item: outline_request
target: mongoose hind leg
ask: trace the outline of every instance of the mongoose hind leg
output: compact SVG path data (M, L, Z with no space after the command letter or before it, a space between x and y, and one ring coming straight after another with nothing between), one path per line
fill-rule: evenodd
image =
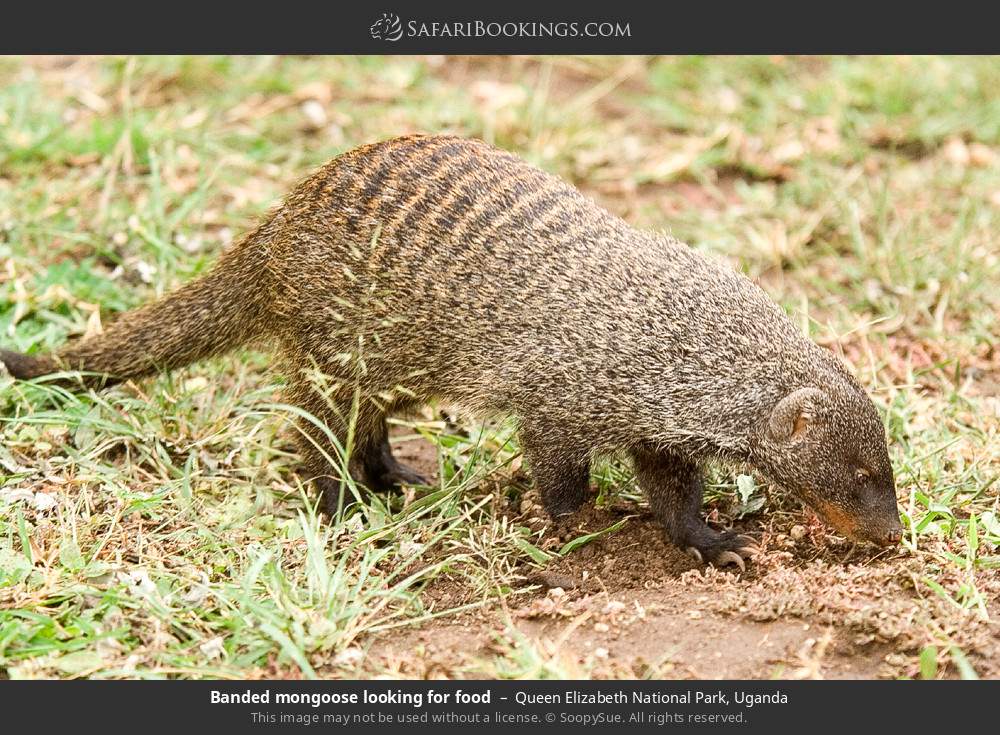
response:
M299 472L303 478L312 483L320 495L322 509L327 515L334 516L342 502L342 495L345 489L342 454L331 440L327 433L307 419L299 418L296 423L300 432L296 442L299 450L300 462ZM309 412L312 416L326 425L340 443L342 449L346 434L337 431L339 420L321 403L298 400L294 404ZM347 471L353 478L354 474L348 461Z
M324 397L313 385L296 382L289 388L288 401L306 411L325 426L336 439L335 445L328 433L304 417L298 421L300 432L298 443L303 474L311 480L321 494L324 511L333 516L341 503L344 469L356 483L376 492L385 492L397 489L402 485L423 485L428 483L420 474L396 460L392 454L384 412L373 408L352 412L351 402ZM345 469L343 459L345 452L349 452Z
M670 452L641 449L632 452L639 486L647 496L653 514L663 525L672 542L697 558L721 566L732 563L745 570L745 559L750 558L756 550L752 539L731 531L715 531L701 517L703 487L700 471L696 463Z
M355 476L356 480L363 482L370 489L377 492L387 492L396 490L405 485L428 485L428 481L418 472L397 460L393 455L388 435L388 429L384 416L378 420L368 440L363 446L359 445L356 455L360 466L361 477Z
M416 471L394 458L388 438L383 417L376 421L383 427L367 430L360 435L356 426L355 441L359 443L353 448L347 463L347 471L356 483L378 493L397 491L404 485L425 485L429 482ZM340 453L335 450L328 438L312 426L303 427L304 435L299 442L303 470L321 494L325 513L335 516L342 489L342 471L331 464L314 442L325 441L320 445L333 461L337 462ZM338 433L338 439L347 435Z

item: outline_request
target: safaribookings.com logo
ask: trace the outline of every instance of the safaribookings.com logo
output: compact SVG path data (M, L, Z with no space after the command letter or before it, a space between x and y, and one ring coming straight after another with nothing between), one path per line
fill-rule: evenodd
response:
M381 17L369 27L372 39L394 42L405 36L409 38L495 38L499 37L520 38L631 37L630 23L621 21L539 21L515 22L453 21L446 22L409 20L404 25L399 16L393 13L383 13Z
M399 40L403 34L403 30L401 21L398 15L388 13L384 13L380 19L370 26L371 37L376 40L395 41Z

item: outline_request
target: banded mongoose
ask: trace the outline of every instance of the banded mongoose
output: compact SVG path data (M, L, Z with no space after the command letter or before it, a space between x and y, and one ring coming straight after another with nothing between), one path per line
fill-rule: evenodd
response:
M323 421L342 442L353 422L352 477L375 491L425 480L392 457L385 418L437 397L479 414L508 414L518 418L521 446L545 507L554 519L575 512L587 497L590 463L600 454L630 454L639 484L672 542L705 561L740 564L754 551L751 538L710 528L700 517L703 463L715 459L746 463L808 502L827 522L851 538L883 544L897 543L902 533L883 424L870 398L837 358L805 337L787 316L751 279L665 235L635 230L565 182L481 141L417 135L366 145L340 155L295 187L278 209L225 253L211 271L155 302L121 316L102 334L72 343L50 357L0 351L0 358L14 377L26 380L65 368L102 374L105 382L143 377L262 339L272 343L289 384L287 399ZM301 449L304 467L331 506L341 487L325 455L335 456L325 433L306 421Z

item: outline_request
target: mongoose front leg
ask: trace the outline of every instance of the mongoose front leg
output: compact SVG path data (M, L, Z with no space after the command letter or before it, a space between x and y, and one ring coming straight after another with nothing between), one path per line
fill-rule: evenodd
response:
M575 451L551 444L545 444L541 435L534 436L522 434L522 448L531 474L547 513L555 520L576 512L586 499L589 482L590 459L586 452Z
M719 566L731 563L745 569L744 558L749 558L757 550L750 538L731 531L721 532L710 528L700 515L703 491L700 471L697 464L670 452L638 449L632 452L638 484L647 497L653 514L663 525L671 541L701 561L709 561Z

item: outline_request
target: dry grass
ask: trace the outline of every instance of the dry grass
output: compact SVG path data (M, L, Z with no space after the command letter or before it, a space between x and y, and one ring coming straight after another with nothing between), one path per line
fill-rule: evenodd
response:
M831 536L794 502L773 491L762 504L739 499L734 471L718 471L708 510L760 533L770 552L749 575L692 570L638 518L562 556L568 538L553 539L526 489L510 427L445 416L437 408L397 431L439 483L428 495L386 499L359 493L334 526L318 522L309 492L296 481L289 423L264 356L246 353L100 393L71 396L48 385L0 381L0 670L8 676L189 677L410 675L571 676L712 675L672 638L689 633L722 650L720 623L749 640L761 630L800 645L787 626L799 622L828 629L786 661L720 670L741 675L836 675L831 658L877 661L856 675L997 676L1000 518L1000 354L996 347L1000 309L1000 66L991 58L627 58L269 58L0 59L0 343L18 350L43 350L100 328L102 316L135 306L193 276L310 168L357 144L413 131L454 132L487 138L568 179L640 227L663 228L749 272L817 339L842 354L884 410L908 533L900 553L872 559ZM641 510L628 470L611 465L594 474L601 508L579 531L598 531ZM551 626L531 627L541 596L524 586L542 570L591 581L551 603ZM601 641L616 632L605 606L620 598L652 612L628 622L646 663ZM669 622L695 612L719 623L678 629Z

